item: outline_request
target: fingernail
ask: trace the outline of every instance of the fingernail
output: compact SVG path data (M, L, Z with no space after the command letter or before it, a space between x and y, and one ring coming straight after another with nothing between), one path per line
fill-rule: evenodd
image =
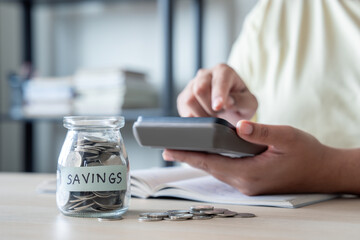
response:
M250 123L242 121L239 121L237 124L238 130L239 128L240 133L247 135L249 135L253 133L253 127Z
M223 101L221 97L216 97L212 102L212 107L214 111L217 111L221 109L221 106Z
M167 151L165 150L162 154L164 160L169 161L174 161L174 159L172 155Z

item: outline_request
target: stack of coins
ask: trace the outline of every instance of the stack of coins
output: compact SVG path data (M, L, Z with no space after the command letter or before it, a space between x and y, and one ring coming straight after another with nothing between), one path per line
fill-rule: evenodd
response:
M119 152L120 152L120 148L116 142L112 142L102 138L90 136L86 136L82 139L78 140L73 153L75 157L71 156L74 160L77 166L85 166L83 167L91 166L112 165L121 163Z
M84 136L83 138L78 140L73 151L71 151L65 163L64 167L90 167L110 165L118 165L123 164L120 153L120 147L117 142L113 142L103 138L91 136ZM67 211L78 212L100 212L113 211L122 207L125 198L126 190L118 191L100 191L78 192L71 192L64 190L62 190L58 199L59 205Z
M123 191L116 191L82 192L72 192L62 191L63 194L68 196L62 197L63 201L62 206L68 211L72 211L76 212L83 211L99 212L108 211L112 211L121 208L123 203L124 195Z
M256 217L256 215L251 213L240 213L232 211L228 209L222 208L216 208L210 205L200 205L196 206L192 206L189 210L169 210L165 212L161 212L141 213L138 219L141 222L149 222L166 220L171 221L197 220L206 220L211 219L215 217L219 217L226 218L230 217L245 218L249 218Z

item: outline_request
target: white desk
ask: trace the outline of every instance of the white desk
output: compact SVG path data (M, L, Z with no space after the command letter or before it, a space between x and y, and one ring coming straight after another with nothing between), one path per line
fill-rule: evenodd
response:
M288 209L265 207L255 207L215 204L216 207L224 207L235 211L255 213L258 217L254 218L214 218L210 220L171 221L149 222L137 222L138 214L142 212L159 211L174 209L187 209L192 205L200 204L194 202L178 200L152 200L132 199L130 205L130 209L125 215L123 220L117 221L100 222L95 218L76 218L63 216L57 209L54 194L40 194L35 191L37 185L47 179L53 178L53 175L31 174L16 174L0 173L0 239L105 239L144 239L148 240L165 239L183 239L187 240L196 239L314 239L360 239L360 199L337 199L312 205L297 209Z

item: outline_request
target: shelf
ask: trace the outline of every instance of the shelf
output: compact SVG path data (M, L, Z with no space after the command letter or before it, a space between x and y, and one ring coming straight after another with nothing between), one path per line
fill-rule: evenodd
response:
M143 2L147 0L0 0L0 2L9 2L22 3L41 4L58 4L67 3L69 4L87 2L103 2L107 3L112 2L127 2L125 1L132 2Z
M162 20L163 26L164 54L164 90L162 94L162 107L153 109L128 109L124 110L122 115L129 121L134 121L139 116L159 116L176 115L175 110L175 104L173 80L173 24L175 1L171 0L156 0L159 7L159 14ZM22 31L23 35L22 39L23 51L23 62L32 65L34 60L33 53L33 8L35 4L57 4L64 3L68 4L86 2L122 2L145 2L148 0L58 0L0 0L4 2L13 2L19 4L22 9L23 27ZM60 123L63 117L24 117L20 115L16 117L5 114L0 114L0 121L20 121L24 123L23 140L24 138L24 152L23 156L24 164L24 170L27 172L33 172L33 145L34 139L33 126L33 122L44 121ZM195 11L196 38L195 40L197 49L195 57L196 59L196 69L202 68L202 18L203 0L193 0ZM169 161L165 163L172 165Z
M153 117L160 116L164 116L163 110L159 108L147 108L143 109L124 109L122 114L118 115L120 116L124 116L126 121L134 121L136 120L138 116L148 116ZM32 122L30 123L39 122L62 122L63 118L62 116L40 116L36 117L16 116L12 116L9 114L1 114L0 116L0 120L3 121L13 121Z

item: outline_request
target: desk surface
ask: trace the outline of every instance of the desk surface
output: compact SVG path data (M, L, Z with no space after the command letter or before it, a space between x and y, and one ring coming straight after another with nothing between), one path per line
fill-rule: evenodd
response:
M360 239L360 199L336 199L297 209L288 209L265 207L255 207L217 204L213 204L217 207L223 207L240 212L250 212L256 214L257 218L216 218L207 220L140 222L137 219L140 212L161 211L173 209L187 209L192 205L200 204L189 201L176 200L140 199L132 199L130 203L130 209L124 216L124 220L116 221L99 222L96 218L76 218L63 216L57 209L54 194L40 194L35 191L36 187L45 180L53 178L53 175L35 174L16 174L0 173L0 239L138 239L248 239Z

